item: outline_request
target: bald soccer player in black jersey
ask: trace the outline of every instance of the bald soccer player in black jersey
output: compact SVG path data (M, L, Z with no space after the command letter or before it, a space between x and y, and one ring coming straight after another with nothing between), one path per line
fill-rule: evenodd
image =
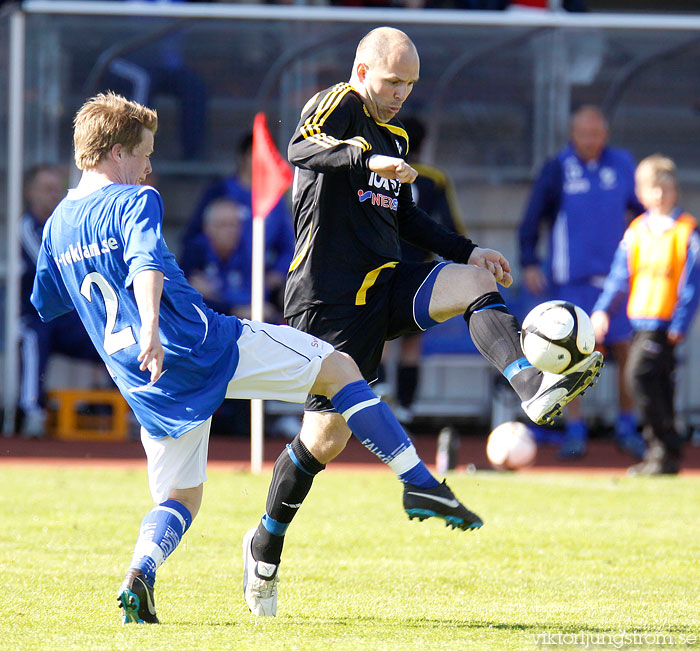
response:
M374 381L385 341L409 333L419 332L452 317L464 314L476 347L509 381L521 399L524 412L536 423L548 422L567 403L596 381L603 359L596 351L566 376L544 373L527 363L519 342L519 324L507 309L496 284L511 285L510 264L499 251L477 247L472 241L439 225L413 203L410 185L418 174L405 160L410 145L407 134L396 116L419 78L419 57L413 42L400 30L382 26L371 31L359 42L349 83L340 83L313 96L305 106L289 147L289 159L296 168L293 190L296 247L286 286L285 315L289 324L323 339L354 359L367 381ZM253 614L276 614L278 572L285 532L312 485L313 477L343 450L351 434L347 421L361 416L353 409L334 408L326 398L309 395L301 432L276 461L263 520L244 538L244 595ZM482 521L458 501L443 481L442 485L425 469L408 437L401 445L379 433L361 442L394 470L404 485L403 505L410 518L438 517L462 530L478 528ZM400 238L453 262L401 263Z

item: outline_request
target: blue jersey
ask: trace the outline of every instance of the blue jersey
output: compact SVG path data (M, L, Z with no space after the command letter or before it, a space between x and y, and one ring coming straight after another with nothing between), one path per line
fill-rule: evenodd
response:
M236 318L216 314L205 305L200 294L189 286L161 234L163 207L159 193L151 187L110 184L82 198L72 199L70 193L57 207L45 226L31 300L43 320L48 321L73 309L77 311L93 343L141 425L154 437L171 436L176 438L208 419L224 399L227 386L238 363L237 341L241 332L241 322ZM164 274L159 323L161 342L165 352L162 376L151 384L149 372L138 370L140 318L132 286L134 276L145 270L157 270Z
M548 267L549 276L555 284L595 282L596 277L604 278L608 272L617 247L625 231L628 209L635 217L645 211L634 193L634 162L629 152L613 147L606 147L597 161L583 162L570 144L544 165L535 185L520 228L521 266L538 264L536 250L540 226L543 221L550 222L551 228Z

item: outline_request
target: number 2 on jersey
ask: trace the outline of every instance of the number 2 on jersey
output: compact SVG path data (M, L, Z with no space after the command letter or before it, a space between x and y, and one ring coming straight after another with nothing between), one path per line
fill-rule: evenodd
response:
M119 305L119 298L115 291L103 276L97 272L91 272L85 276L80 289L81 293L88 301L92 302L91 288L94 283L102 295L104 300L106 316L105 333L103 345L107 355L111 354L137 343L131 326L114 333Z

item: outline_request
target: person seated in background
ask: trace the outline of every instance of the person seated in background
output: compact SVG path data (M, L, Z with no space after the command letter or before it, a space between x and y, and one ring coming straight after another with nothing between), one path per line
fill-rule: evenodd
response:
M674 391L675 348L685 337L692 323L700 297L700 238L696 218L677 207L678 189L675 163L669 158L656 154L643 159L635 172L636 192L647 210L631 223L618 247L602 292L595 305L591 317L597 340L602 340L608 332L612 315L624 309L626 297L626 310L635 332L629 354L625 378L643 421L643 434L648 446L643 461L631 467L629 473L635 475L677 474L680 470L684 441L675 426Z
M46 410L45 375L50 357L54 352L85 360L101 362L80 320L74 312L47 323L42 322L30 300L36 269L36 265L44 224L67 190L66 175L59 166L44 164L32 168L26 173L24 181L25 210L20 223L20 238L22 250L20 344L20 381L19 406L22 418L20 429L21 435L26 438L43 437L46 433Z
M202 231L205 210L210 203L219 198L226 198L237 203L241 209L242 223L241 242L248 251L252 250L252 132L248 132L239 142L236 155L236 168L235 173L216 180L205 189L185 233L184 242L190 241ZM265 283L270 302L281 312L287 272L293 256L294 248L294 237L291 212L282 198L265 219Z
M401 119L409 138L409 150L407 159L419 175L411 187L414 202L438 223L452 231L466 235L466 230L460 213L455 191L451 180L444 171L432 166L418 162L426 132L424 123L414 115ZM419 367L421 352L421 334L405 335L399 339L399 359L396 377L396 398L398 403L394 410L397 417L403 424L410 424L413 419L412 405L414 401L419 379ZM402 260L410 262L425 262L433 258L431 254L402 240L401 245Z
M249 242L243 242L242 235L245 223L250 221L250 216L242 205L226 197L218 197L208 204L203 212L202 231L186 242L178 261L188 282L201 293L207 305L218 313L251 319L251 301L252 281L251 264L252 250ZM213 415L212 434L224 433L237 437L245 437L250 435L250 409L248 400L225 400ZM295 418L292 424L277 418L268 425L271 434L286 435L281 427L290 425L295 436L300 425ZM280 311L268 301L267 291L264 307L264 317L267 322L279 323L283 320Z
M226 198L218 198L207 205L203 217L203 231L185 244L179 261L188 282L201 293L209 307L222 314L235 315L241 318L251 318L251 293L252 287L251 250L242 239L243 225L245 221L244 211L240 204ZM274 306L266 302L265 307L265 320L279 322L280 317Z

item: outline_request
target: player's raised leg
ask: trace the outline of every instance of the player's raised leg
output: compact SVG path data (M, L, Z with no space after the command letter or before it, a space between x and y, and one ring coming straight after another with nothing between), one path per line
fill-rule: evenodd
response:
M561 408L596 382L603 363L602 355L596 351L564 376L540 371L533 367L525 357L520 344L520 325L508 309L502 296L498 291L494 275L487 270L473 265L446 264L439 270L433 289L422 287L416 298L416 309L417 319L423 319L426 328L462 313L468 325L471 337L480 353L504 375L521 399L522 408L533 422L540 424L550 421L554 416L561 412ZM428 302L421 296L421 292L430 291Z
M168 437L153 439L142 427L141 436L148 460L149 484L156 506L143 518L131 562L117 595L118 604L122 611L122 623L159 623L155 608L154 589L157 569L173 552L190 526L200 507L206 473L206 465L210 419L176 439Z

